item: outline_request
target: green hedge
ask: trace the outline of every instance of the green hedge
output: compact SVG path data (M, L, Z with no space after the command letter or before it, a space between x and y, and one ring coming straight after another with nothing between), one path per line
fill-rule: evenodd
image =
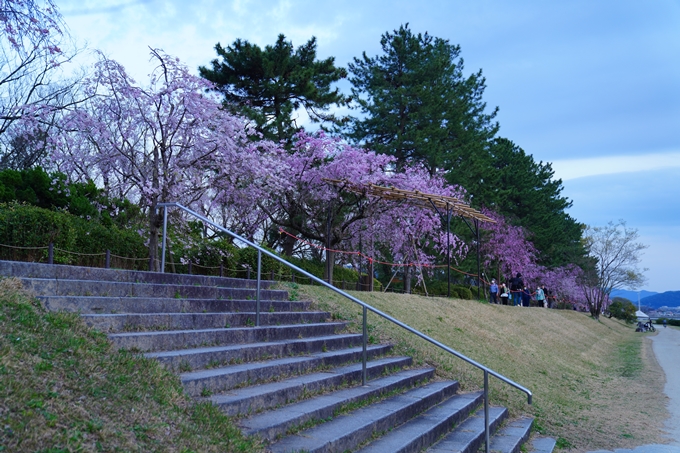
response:
M464 286L459 285L455 285L455 291L458 296L458 298L466 300L472 300L473 296L472 291L468 288ZM452 287L452 293L454 288L454 287Z
M237 255L238 259L238 265L242 267L250 267L254 273L257 271L257 261L258 251L251 247L240 248ZM261 259L263 278L268 278L272 271L277 275L283 272L283 264L268 255L262 254Z
M295 257L283 257L288 261L298 267L312 274L318 278L323 279L325 270L325 263L320 261L310 260L305 260ZM341 282L345 280L348 289L352 289L352 285L356 285L358 278L358 272L353 269L349 269L342 266L336 265L333 272L333 278L335 286L340 286ZM290 278L290 269L285 267L284 272L287 277ZM380 282L374 279L374 285L376 288L380 287ZM303 283L308 279L303 276L301 282Z
M0 247L3 258L12 259L16 256L23 256L32 261L43 261L47 256L47 250L30 250L34 247L45 247L52 242L56 248L64 250L75 250L77 234L77 229L69 215L40 208L33 206L14 203L1 203L0 208L0 244L7 247ZM54 258L56 263L69 263L73 256L56 251Z
M127 200L114 199L107 197L102 189L97 188L93 181L82 183L68 183L65 175L61 173L48 173L38 167L19 171L8 169L0 171L0 203L7 203L18 202L54 211L65 212L80 217L93 220L105 226L130 227L143 222L142 215L139 207Z
M14 259L32 261L47 261L47 249L35 250L30 248L45 247L52 242L55 248L54 263L90 265L85 261L93 259L87 255L104 253L108 249L115 255L134 258L142 258L148 255L148 250L144 244L144 240L136 233L111 226L107 227L63 212L53 211L33 206L12 202L0 204L0 256L5 259ZM102 257L97 257L101 262Z

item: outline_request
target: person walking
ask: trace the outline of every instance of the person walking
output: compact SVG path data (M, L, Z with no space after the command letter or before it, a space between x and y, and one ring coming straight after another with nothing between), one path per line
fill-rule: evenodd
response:
M547 304L545 299L545 295L543 290L540 285L539 285L536 290L536 297L537 304L541 307L547 308Z
M521 292L521 294L522 306L526 307L530 307L531 299L531 293L529 289L528 289L525 285Z
M510 288L512 296L514 306L521 306L522 302L522 291L524 284L521 273L517 273L515 277L510 280Z
M544 285L542 285L542 289L546 300L547 306L547 308L556 308L554 302L554 298L552 295L550 290Z
M495 279L492 279L490 287L490 295L491 303L496 304L498 304L498 299L497 301L499 287L496 283Z
M500 290L500 295L501 301L503 305L508 305L509 298L510 294L509 289L506 283L507 282L503 282L500 287L499 292Z

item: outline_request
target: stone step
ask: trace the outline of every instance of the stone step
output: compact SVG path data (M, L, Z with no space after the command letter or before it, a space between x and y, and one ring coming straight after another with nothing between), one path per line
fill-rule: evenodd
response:
M477 451L483 443L485 438L484 415L483 407L473 415L465 420L439 442L425 451L428 453L473 453ZM489 407L490 431L492 435L498 427L508 417L508 412L506 408L500 407Z
M180 379L186 392L192 396L202 396L206 390L213 394L223 392L248 383L249 385L281 379L290 376L304 374L323 367L332 367L360 360L363 352L361 347L323 352L297 357L289 357L259 362L252 362L189 372L180 374ZM367 351L368 359L385 354L392 348L388 345L368 346Z
M267 357L280 357L314 353L323 351L349 348L362 344L362 334L344 334L310 338L248 344L241 344L213 347L175 350L150 353L146 353L147 357L156 359L169 369L177 372L195 370L205 368L211 365L216 366L223 366L229 364L262 360Z
M256 288L256 280L250 279L167 273L96 268L66 265L52 265L41 263L10 261L0 260L0 275L10 275L16 277L68 280L90 280L120 282L212 286L238 288ZM278 282L267 280L261 280L261 288L266 289Z
M0 260L0 274L17 277L40 298L47 309L79 312L87 324L107 332L116 347L142 351L179 374L187 393L199 399L211 401L227 414L241 417L238 422L246 434L258 436L270 444L269 451L345 452L349 450L367 452L476 452L484 441L484 420L483 409L469 416L482 402L481 391L457 396L458 383L451 381L432 382L434 369L405 369L412 365L411 357L384 357L391 349L391 345L372 345L368 348L367 385L361 386L361 334L340 334L348 325L343 322L326 322L330 316L327 312L309 311L312 303L305 301L290 301L288 291L276 289L276 282L261 280L260 326L254 327L256 304L256 280L172 274L5 261ZM491 439L491 450L502 453L517 453L530 434L533 419L524 417L503 425ZM528 448L536 453L551 453L555 446L554 439L535 438ZM507 419L507 409L495 407L490 409L492 433ZM284 437L289 433L316 424L312 428Z
M326 323L277 326L243 327L215 329L188 330L145 332L116 333L107 335L117 348L132 349L142 352L163 351L196 347L206 347L233 344L242 344L259 342L332 335L347 327L345 322L328 322Z
M79 312L84 314L107 313L198 313L239 312L252 312L256 310L256 300L192 299L157 298L112 297L90 296L37 296L49 311L58 311ZM310 310L311 302L307 301L284 301L260 300L260 312L294 312Z
M282 439L269 445L268 449L273 453L284 453L304 451L310 453L320 453L343 452L347 450L353 450L373 437L400 425L420 413L453 396L457 388L456 382L448 381L441 381L427 384L354 411L337 417L330 421ZM380 450L385 452L390 450Z
M256 290L252 288L238 288L190 285L143 283L117 282L90 280L62 280L35 278L22 278L23 286L37 295L62 296L138 297L149 298L203 299L221 299L225 300L236 299L254 300L256 296ZM272 300L288 300L288 291L266 289L261 291L261 299Z
M410 453L419 452L430 446L466 418L483 403L483 392L474 392L465 394L457 395L428 410L422 414L391 430L383 436L365 446L358 451L362 453L379 453L383 452L398 453Z
M490 450L499 453L519 453L521 447L530 436L534 418L532 417L521 417L505 424L496 432L490 442Z
M157 313L135 314L85 314L81 316L88 325L103 332L125 332L155 330L171 330L206 329L253 326L256 319L256 312L246 312L242 313ZM260 326L290 324L321 323L330 318L330 314L326 312L260 312Z
M556 440L552 438L544 437L535 437L530 441L529 446L527 451L530 453L552 453L556 445Z
M244 433L249 436L253 435L270 442L284 435L290 430L310 422L327 420L337 415L337 411L350 405L371 399L383 397L397 391L405 390L424 383L434 378L434 368L405 370L385 377L381 377L370 381L364 386L357 386L340 390L325 394L273 410L261 413L239 421L239 425Z
M312 397L314 395L333 390L337 388L360 383L362 379L362 364L358 363L332 369L328 371L318 372L289 378L285 380L236 389L222 394L212 396L208 399L228 415L246 415L288 404L292 402ZM411 357L388 357L367 362L366 372L368 380L380 377L385 373L410 366L412 362Z

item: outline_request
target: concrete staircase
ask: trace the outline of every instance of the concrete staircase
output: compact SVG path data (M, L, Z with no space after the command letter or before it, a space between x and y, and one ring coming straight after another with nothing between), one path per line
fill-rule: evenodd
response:
M0 275L20 278L27 289L33 290L49 310L78 311L87 324L106 333L116 346L134 350L156 359L179 375L187 393L198 399L207 399L235 418L245 434L262 437L271 452L476 452L484 440L483 396L481 392L458 393L458 382L435 380L434 369L413 367L411 358L391 355L391 345L372 345L368 347L367 386L361 386L361 335L347 332L345 323L332 321L329 313L312 310L308 301L290 301L287 291L273 289L273 282L262 283L260 326L255 326L255 282L249 280L0 261ZM501 407L491 407L492 451L516 453L529 436L533 419L525 418L507 421L508 411ZM539 439L528 451L550 453L555 443L551 439Z

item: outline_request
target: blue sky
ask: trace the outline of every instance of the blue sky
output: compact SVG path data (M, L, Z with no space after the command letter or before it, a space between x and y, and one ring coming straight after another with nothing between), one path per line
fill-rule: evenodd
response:
M596 226L621 219L639 230L641 241L649 246L642 260L649 281L642 289L654 291L680 290L680 72L680 0L630 1L626 0L524 1L485 0L469 1L357 1L153 0L55 0L75 39L121 62L142 83L150 70L148 46L157 47L178 57L192 69L215 58L214 45L219 42L226 46L239 37L263 46L274 42L279 33L284 33L297 47L316 35L320 59L333 55L342 67L364 51L372 57L380 52L379 36L408 22L412 30L447 39L461 46L466 74L482 69L488 83L484 98L490 108L499 107L500 136L510 138L538 161L551 162L558 178L563 178L564 194L574 202L570 212L578 221Z

